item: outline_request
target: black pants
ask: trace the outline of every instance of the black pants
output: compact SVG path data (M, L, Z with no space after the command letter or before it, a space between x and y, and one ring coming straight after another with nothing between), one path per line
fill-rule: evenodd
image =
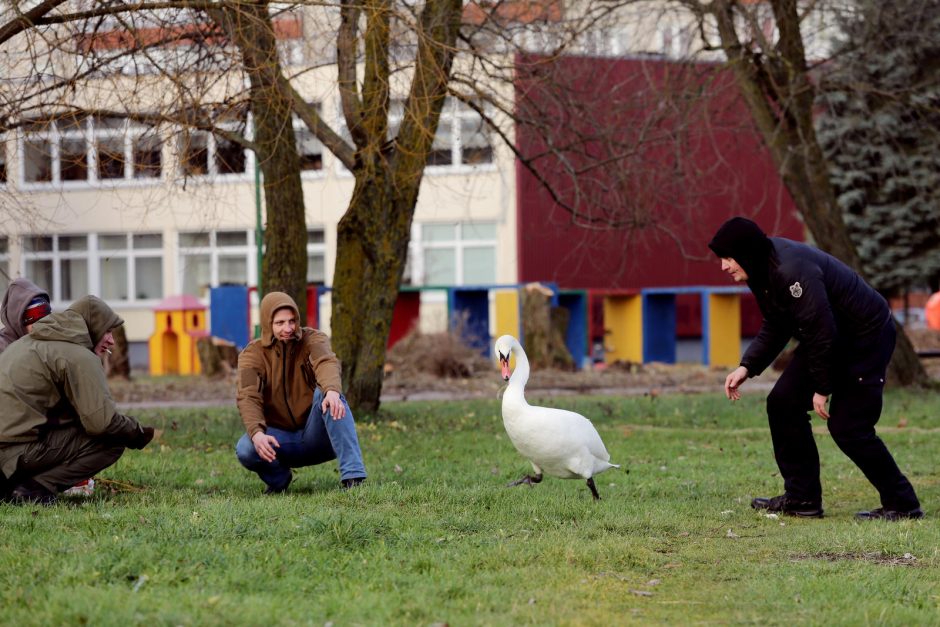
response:
M44 434L41 440L25 444L7 445L18 447L15 454L19 457L14 475L10 479L8 483L11 487L27 479L31 478L53 492L64 490L114 464L123 454L125 447L116 445L102 438L89 436L79 427L72 426L50 430Z
M838 447L856 464L877 490L884 508L896 510L911 510L920 506L912 485L900 470L882 440L876 435L875 426L880 417L883 401L884 376L896 341L893 320L889 320L876 336L839 348L833 392L830 399L828 429ZM767 409L775 457L784 482L785 493L795 499L822 503L819 457L812 431L810 413L814 391L804 351L798 348L791 363L782 374L767 399Z

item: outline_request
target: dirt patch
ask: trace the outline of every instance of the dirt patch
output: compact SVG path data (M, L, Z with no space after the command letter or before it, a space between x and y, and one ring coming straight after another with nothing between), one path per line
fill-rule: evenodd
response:
M848 561L863 561L882 565L897 566L917 566L917 558L910 553L906 553L901 556L891 555L886 555L880 552L862 553L844 553L822 552L811 554L798 554L791 556L790 561L799 562L797 561L815 560L831 562Z

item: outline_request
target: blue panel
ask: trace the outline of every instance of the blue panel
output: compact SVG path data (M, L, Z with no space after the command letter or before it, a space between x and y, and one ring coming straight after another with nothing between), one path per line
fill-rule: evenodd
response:
M702 364L707 366L710 365L710 344L711 340L710 335L710 316L711 318L709 291L706 290L701 293L702 331Z
M478 349L486 356L489 352L489 309L488 288L464 288L456 287L450 289L448 294L449 312L449 324L452 331L459 332L466 343L470 346Z
M658 292L649 293L644 290L642 294L643 348L643 359L644 363L656 361L671 364L676 362L676 296L674 292Z
M249 331L248 288L244 286L221 286L210 289L210 331L213 336L233 342L239 350L245 347L249 341Z
M582 368L588 356L588 294L584 291L558 292L558 305L568 310L569 314L569 320L565 340L567 348L573 358L576 369Z

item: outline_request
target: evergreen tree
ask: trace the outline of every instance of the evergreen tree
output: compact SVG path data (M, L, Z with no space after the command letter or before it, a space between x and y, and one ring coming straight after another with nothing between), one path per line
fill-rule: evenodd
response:
M893 2L861 0L857 14L842 23L842 36L833 55L836 65L822 83L817 102L824 113L817 118L818 135L828 161L832 183L845 216L845 221L867 274L875 287L886 294L897 294L915 287L929 286L935 291L940 277L940 0L897 0Z

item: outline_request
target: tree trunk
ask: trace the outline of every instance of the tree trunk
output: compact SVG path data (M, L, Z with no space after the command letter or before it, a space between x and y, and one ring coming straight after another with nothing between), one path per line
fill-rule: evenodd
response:
M349 207L338 225L336 265L333 278L331 330L334 350L343 362L343 378L348 402L354 411L373 412L379 408L387 341L407 254L412 221L427 158L436 132L447 89L463 5L461 0L428 0L421 11L414 74L397 136L391 142L387 136L389 85L389 15L388 0L373 0L360 3L342 0L342 22L337 47L340 94L346 123L357 149L350 165L356 181ZM364 38L366 55L361 82L356 75L358 48L355 40L361 13L367 17Z
M243 56L243 65L250 81L250 100L253 119L255 155L262 173L266 213L264 240L265 249L262 264L262 281L265 291L282 291L291 296L298 305L302 324L306 317L306 273L307 269L305 208L300 175L301 171L292 121L292 101L289 94L280 89L281 72L276 40L266 2L239 5L238 14L228 13L224 24Z
M338 243L332 302L331 326L334 350L343 360L343 376L347 400L354 410L376 411L379 406L387 341L406 258L415 201L396 197L401 190L393 190L385 183L388 179L388 172L377 172L374 176L358 178L352 201L338 226Z

